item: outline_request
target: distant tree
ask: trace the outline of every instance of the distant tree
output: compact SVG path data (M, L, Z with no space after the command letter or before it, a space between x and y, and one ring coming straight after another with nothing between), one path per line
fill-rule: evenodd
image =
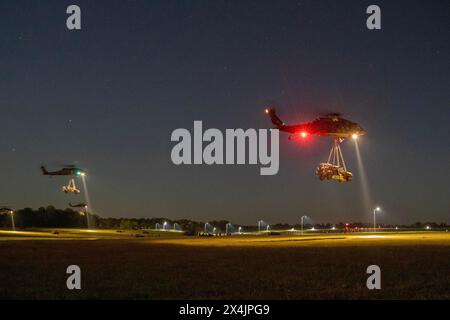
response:
M133 221L129 219L122 219L120 223L119 229L135 229L137 226L138 225L136 221Z
M413 226L413 227L418 228L423 228L424 226L422 222L416 222Z

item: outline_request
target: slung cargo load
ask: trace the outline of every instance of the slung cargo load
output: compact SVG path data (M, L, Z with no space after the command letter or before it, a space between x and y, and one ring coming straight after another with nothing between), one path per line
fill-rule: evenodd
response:
M73 180L72 178L70 181L69 179L69 184L67 186L63 186L62 189L63 192L67 194L68 193L72 193L79 194L80 192L80 190L76 187L74 178Z
M319 177L320 180L335 180L339 182L350 182L353 178L353 174L347 170L341 149L340 147L341 139L336 138L332 147L327 161L326 163L320 163L316 170L315 174Z

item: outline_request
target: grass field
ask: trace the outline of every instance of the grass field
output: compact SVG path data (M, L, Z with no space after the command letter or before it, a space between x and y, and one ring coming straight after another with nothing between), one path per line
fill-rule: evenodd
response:
M7 299L450 299L450 233L444 232L310 235L306 236L241 236L209 238L187 237L175 232L132 231L118 232L114 230L96 231L61 229L55 233L51 230L34 230L19 232L0 231L0 299ZM66 267L72 264L80 265L82 272L82 290L69 291L66 287ZM367 290L366 285L366 267L373 264L380 265L382 290Z

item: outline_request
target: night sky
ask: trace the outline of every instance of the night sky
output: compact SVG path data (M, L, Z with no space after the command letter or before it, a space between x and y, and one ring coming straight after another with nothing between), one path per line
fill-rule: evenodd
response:
M75 162L88 171L88 187L95 212L104 217L150 217L185 218L203 221L225 219L235 223L254 224L258 221L298 223L301 215L306 214L315 222L371 221L372 213L367 209L379 204L384 209L378 216L379 222L396 224L420 221L450 222L450 72L449 1L443 1L99 1L12 1L0 0L0 105L2 124L0 144L0 203L20 208L53 205L64 208L78 197L64 195L59 188L69 179L42 177L39 166L46 163L53 170L60 164ZM276 176L259 176L259 166L175 166L170 159L172 131L177 128L192 129L194 120L202 120L204 128L272 128L262 109L269 102L277 102L279 116L287 123L310 121L322 113L333 111L361 124L368 133L358 141L368 181L371 202L365 204L353 140L342 145L347 166L355 175L353 183L322 182L313 174L317 164L326 160L332 143L330 138L310 137L305 141L289 141L286 134L280 132L280 171ZM66 27L66 7L71 4L80 5L82 13L82 31L69 31ZM382 31L369 31L366 27L366 7L372 4L380 5L382 14Z

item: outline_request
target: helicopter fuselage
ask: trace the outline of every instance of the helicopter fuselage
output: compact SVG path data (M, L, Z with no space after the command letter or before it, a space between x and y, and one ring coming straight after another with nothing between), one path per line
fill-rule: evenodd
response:
M86 174L85 173L82 169L74 167L73 168L71 167L62 168L61 170L53 171L48 171L42 166L41 168L43 175L56 176L83 176Z
M294 125L287 125L278 118L274 109L269 108L265 111L270 117L273 124L281 131L289 133L294 136L298 135L304 138L309 135L326 136L338 138L345 138L363 135L367 132L358 124L343 118L338 115L333 115L325 117L321 117L313 121Z
M356 134L358 136L366 134L365 130L358 124L342 118L320 118L311 122L295 125L282 125L277 128L281 131L287 132L293 135L303 135L301 136L310 135L325 136L343 138L348 138Z

